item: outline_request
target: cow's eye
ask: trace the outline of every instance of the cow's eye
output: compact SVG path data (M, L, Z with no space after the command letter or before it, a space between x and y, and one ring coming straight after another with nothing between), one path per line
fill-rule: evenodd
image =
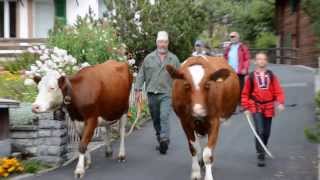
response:
M190 84L188 82L184 82L184 88L187 90L191 88Z
M52 91L56 89L54 87L50 87L50 91L51 89Z

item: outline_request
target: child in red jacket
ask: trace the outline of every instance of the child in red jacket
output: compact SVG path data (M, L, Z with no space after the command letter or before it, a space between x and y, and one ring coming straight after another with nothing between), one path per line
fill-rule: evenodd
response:
M268 59L267 55L264 53L257 53L255 57L255 63L256 67L254 71L247 76L244 87L241 97L241 103L245 110L246 109L245 113L251 113L254 120L255 125L255 129L266 146L270 135L272 119L275 113L275 103L279 111L284 111L284 101L285 99L283 90L281 87L277 77L271 71L267 69ZM265 166L265 153L262 147L257 140L255 140L257 155L258 153L258 166Z

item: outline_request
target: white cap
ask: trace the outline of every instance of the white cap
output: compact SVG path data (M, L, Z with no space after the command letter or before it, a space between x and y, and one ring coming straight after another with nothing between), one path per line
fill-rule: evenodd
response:
M157 41L160 40L168 41L169 40L168 35L169 34L165 31L159 31L157 35Z

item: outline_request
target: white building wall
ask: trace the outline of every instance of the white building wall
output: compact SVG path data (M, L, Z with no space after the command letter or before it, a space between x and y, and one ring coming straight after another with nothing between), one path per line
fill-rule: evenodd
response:
M16 33L19 33L19 37L22 38L28 38L28 32L29 34L28 29L29 29L28 26L28 0L22 0L22 3L17 3L17 4L19 7L19 32Z
M79 4L77 4L76 0L67 0L66 5L67 24L71 25L75 23L77 18L77 16L84 16L89 12L89 8L90 6L97 18L99 15L99 0L78 0Z

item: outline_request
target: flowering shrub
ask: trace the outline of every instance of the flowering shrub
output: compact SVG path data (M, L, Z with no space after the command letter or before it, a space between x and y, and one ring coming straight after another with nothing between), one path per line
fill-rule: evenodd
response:
M24 169L21 163L15 158L3 158L1 159L0 160L0 177L7 177L11 174L16 173L20 173L24 171Z
M117 35L113 28L106 19L98 19L94 18L92 11L89 11L89 14L84 17L78 17L76 23L72 26L56 26L49 34L48 44L53 47L58 47L64 49L74 57L80 62L87 62L91 64L96 64L104 62L109 59L113 59L121 61L125 60L124 52L122 50L125 48L123 44L121 44Z
M28 77L25 81L25 85L31 85L33 82L32 78L36 76L42 77L43 76L49 71L53 70L58 72L62 75L68 75L72 74L82 68L90 65L91 64L87 63L78 64L77 60L71 55L67 53L67 51L63 49L60 49L56 47L52 48L48 48L44 45L39 45L41 46L34 46L28 49L29 52L39 54L39 59L35 61L35 63L30 66L30 70L26 71L25 74Z

